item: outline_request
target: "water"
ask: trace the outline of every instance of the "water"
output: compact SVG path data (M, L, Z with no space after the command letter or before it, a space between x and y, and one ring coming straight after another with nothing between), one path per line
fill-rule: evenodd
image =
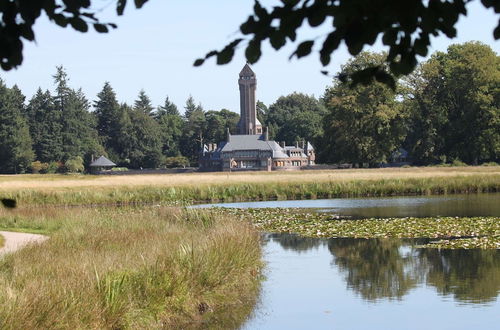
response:
M243 329L445 329L498 329L500 318L500 303L497 298L500 291L500 250L453 250L417 249L412 246L423 241L388 239L321 239L305 238L288 234L264 234L264 251L267 264L266 279L263 283L261 302Z
M287 234L263 234L264 257L267 264L259 305L243 329L454 329L499 329L500 319L500 250L453 250L417 249L414 245L425 244L425 240L379 239L316 239ZM195 207L220 207L261 208L265 207L304 208L356 218L372 217L479 216L500 216L500 194L465 195L335 199L211 204L199 205Z
M431 196L393 197L383 198L356 198L334 199L310 200L274 201L209 204L198 205L194 206L200 208L216 206L221 207L250 208L271 208L280 207L287 208L291 207L315 209L324 212L330 212L344 216L350 216L356 218L379 217L405 217L410 216L419 217L442 216L500 216L500 194L496 193L491 194L478 194Z

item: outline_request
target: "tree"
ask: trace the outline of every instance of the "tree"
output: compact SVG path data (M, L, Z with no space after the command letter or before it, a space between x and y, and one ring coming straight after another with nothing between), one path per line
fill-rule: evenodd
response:
M26 116L29 126L30 135L33 142L33 147L37 160L44 162L50 162L62 159L63 152L61 130L61 114L55 107L53 98L49 91L44 92L39 88L35 95L31 98L26 108Z
M184 112L184 118L187 119L191 116L192 113L201 108L201 105L197 106L196 106L194 98L190 95L186 101L186 105L184 107L185 111Z
M421 163L432 163L446 159L458 159L474 164L488 160L497 160L500 155L500 58L486 45L476 42L470 42L465 44L449 46L447 53L437 52L427 62L423 63L415 73L407 79L410 88L407 103L412 111L412 118L409 135L406 144L416 159Z
M120 107L114 91L109 82L105 82L102 90L97 95L97 99L94 103L94 113L97 119L97 128L98 134L106 150L111 151L112 154L117 154L119 148L117 145L119 129L119 125Z
M269 106L265 124L270 127L274 128L272 134L273 138L279 141L285 141L289 144L304 140L314 142L323 135L322 121L326 113L326 109L315 97L296 92L286 96L280 97L276 102Z
M133 168L154 168L160 165L162 161L162 152L161 154L162 142L160 136L160 129L158 123L150 116L141 111L135 110L124 103L120 108L119 131L117 142L120 165L129 166Z
M204 134L203 134L205 142L218 143L227 139L227 132L228 128L232 134L237 134L237 126L239 119L239 115L233 112L226 109L223 109L219 111L207 111L205 114L206 125Z
M174 157L180 155L179 145L184 123L182 117L179 112L176 105L171 102L167 96L164 105L159 107L155 115L155 118L159 125L162 143L162 152L165 156Z
M59 66L56 73L53 77L56 85L56 94L54 98L55 109L59 112L61 123L62 153L61 161L65 161L69 159L79 156L84 158L88 161L93 153L102 153L102 148L98 141L95 118L89 113L89 103L81 89L76 91L69 88L67 75L63 67Z
M153 115L154 106L153 108L150 98L147 95L143 89L139 92L138 98L134 103L134 110L143 112L144 113L151 116Z
M9 70L21 64L23 59L23 40L34 41L35 35L33 28L37 20L41 15L43 11L51 21L61 27L71 26L75 31L88 32L88 25L92 25L97 32L102 33L107 33L110 28L116 28L116 25L112 23L104 23L100 22L96 15L100 10L100 6L95 4L100 1L82 0L63 0L65 1L53 0L35 1L29 0L18 0L14 1L3 1L0 10L1 15L0 34L0 64L3 70ZM127 4L127 0L116 0L116 10L118 15L122 15ZM134 0L135 8L141 8L148 0Z
M0 79L0 173L22 173L26 171L34 159L34 154L31 147L32 142L30 137L27 123L23 116L24 100L25 98L16 85L11 89L7 88L4 83Z
M206 122L204 110L201 105L192 107L195 103L191 95L186 102L185 110L186 108L185 116L185 123L183 129L180 146L182 155L188 158L192 163L196 162L204 139L203 134L206 129Z
M460 16L467 16L466 4L471 1L465 0L439 1L409 0L403 2L396 0L362 0L354 1L342 0L338 1L324 0L292 0L282 2L269 10L260 5L259 1L255 1L254 12L239 28L243 36L235 39L219 51L213 50L204 57L195 61L194 66L202 65L207 58L216 57L218 64L226 64L232 60L235 50L243 41L247 41L245 53L248 62L256 63L262 55L261 46L267 39L275 50L279 50L289 42L296 42L298 31L305 21L314 28L326 22L332 26L325 38L315 38L300 42L290 57L300 58L311 54L314 45L322 39L319 54L322 65L327 66L331 60L332 54L344 42L352 56L361 53L365 45L373 45L380 35L388 51L385 62L354 70L346 76L340 75L340 79L350 79L356 84L360 82L365 83L375 80L389 85L395 88L395 80L393 76L410 73L417 66L417 56L426 56L430 45L430 37L443 34L450 38L455 37L457 33L455 27ZM493 0L482 0L483 7L494 8L496 13L500 13L500 2ZM500 22L493 32L495 39L500 39ZM244 36L249 36L246 40Z
M353 88L338 79L334 79L334 85L327 89L324 96L324 102L329 111L324 120L324 127L325 135L320 155L324 161L334 162L369 163L371 167L382 162L386 162L392 152L402 144L405 134L406 115L396 97L395 92L384 84L377 82L367 86L358 85ZM343 66L341 74L349 74L358 69L373 65L378 65L383 62L384 55L364 52Z

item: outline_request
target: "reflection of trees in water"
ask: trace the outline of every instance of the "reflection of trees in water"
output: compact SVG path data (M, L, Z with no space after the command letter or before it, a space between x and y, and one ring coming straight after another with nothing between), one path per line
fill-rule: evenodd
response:
M284 250L291 250L297 252L305 252L314 248L317 248L324 245L325 241L321 239L316 238L302 237L296 234L280 233L279 234L273 233L269 234L265 234L265 239L270 240L272 239L273 241L278 243Z
M420 261L410 256L404 256L400 255L401 240L397 239L332 239L328 241L328 247L331 253L335 256L334 263L338 266L340 271L346 273L346 280L349 287L361 294L363 298L370 300L374 300L382 298L395 298L399 299L416 286L422 274L415 272L416 266L414 263Z
M462 250L464 249L450 250L422 249L419 254L421 258L425 258L428 264L427 284L435 287L439 293L445 295L452 294L456 300L467 302L482 303L494 301L500 291L500 250Z
M500 251L494 250L458 250L414 249L409 241L394 239L330 239L327 246L334 257L334 263L341 271L345 273L348 286L360 294L367 300L374 300L382 298L401 298L419 283L425 283L436 288L438 292L445 295L452 294L458 301L481 303L492 301L496 298L500 289Z
M334 257L333 263L344 274L348 287L359 293L364 299L373 300L386 298L391 299L400 299L419 284L424 283L435 288L440 294L447 295L452 294L456 300L471 303L482 303L494 301L500 291L500 250L462 250L414 249L412 245L422 243L415 240L389 239L331 239L327 241L323 239L302 237L294 234L263 234L263 242L273 241L278 243L284 250L291 250L300 253L326 245Z

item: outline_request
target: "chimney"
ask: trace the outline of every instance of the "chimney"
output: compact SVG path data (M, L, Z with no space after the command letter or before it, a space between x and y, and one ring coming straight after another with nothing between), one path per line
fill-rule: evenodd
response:
M265 141L269 141L269 131L267 126L265 129Z
M301 148L305 150L305 140L302 140L301 143Z
M295 143L295 148L299 148L299 143L297 140Z
M285 148L285 141L281 141L280 144L281 147L284 148Z
M230 142L231 140L231 136L229 128L227 128L227 142Z

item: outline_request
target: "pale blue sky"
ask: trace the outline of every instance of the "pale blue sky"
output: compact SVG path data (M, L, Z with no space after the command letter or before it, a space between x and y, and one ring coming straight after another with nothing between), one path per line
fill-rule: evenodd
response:
M254 0L220 0L216 1L188 0L150 0L142 9L136 10L130 7L123 17L116 17L112 5L105 9L102 15L119 26L109 34L98 34L94 32L83 34L70 29L63 29L49 23L44 19L35 25L37 44L25 42L24 61L19 69L0 73L0 77L10 86L17 84L29 99L36 91L38 87L53 90L52 76L57 65L63 65L67 70L72 88L81 88L90 100L94 100L106 80L110 82L121 102L133 103L140 89L144 89L156 106L162 104L167 94L182 112L187 97L191 95L208 110L226 108L239 113L239 99L237 82L238 74L245 62L242 48L229 65L217 66L214 60L210 60L201 67L192 67L193 61L213 49L219 49L237 36L238 27L251 12ZM296 91L321 96L331 79L320 74L321 67L316 54L300 60L287 60L294 48L288 47L276 53L266 45L262 59L253 66L258 78L257 97L268 105L279 97ZM469 17L460 21L458 37L452 40L442 37L433 41L433 50L445 50L451 44L474 40L479 40L489 45L498 53L500 49L498 42L494 41L492 33L497 21L492 10L487 11L476 1L469 7ZM334 74L349 58L348 53L343 48L334 54L332 62L327 69ZM299 35L299 39L324 34L319 30L308 30ZM267 0L262 2L273 5L278 0ZM382 50L375 46L374 51Z

